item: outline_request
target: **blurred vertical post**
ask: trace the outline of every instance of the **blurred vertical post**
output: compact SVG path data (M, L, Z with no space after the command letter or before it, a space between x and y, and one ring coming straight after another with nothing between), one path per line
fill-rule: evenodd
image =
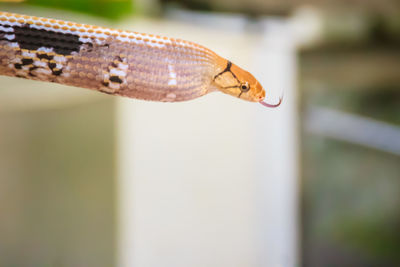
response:
M257 246L259 250L259 266L298 266L299 262L298 257L298 193L299 187L298 180L299 176L298 167L299 163L298 156L298 123L296 42L291 23L283 19L265 19L263 23L264 32L263 37L255 46L254 53L254 67L267 92L267 101L271 102L283 95L283 104L275 111L266 111L262 114L257 114L264 117L264 123L257 125L257 140L263 140L257 151L258 165L256 169L260 171L256 178L259 187L256 195L257 199L256 203L259 214L256 220L259 231L259 238Z
M256 32L245 31L247 21L241 17L232 19L211 15L202 14L204 21L212 21L216 25L230 25L235 32L190 26L185 23L170 25L166 22L152 28L141 25L142 29L159 33L160 28L170 30L164 33L201 43L254 73L267 90L267 102L276 102L284 90L284 102L278 109L268 109L256 103L247 103L223 94L212 94L193 101L173 104L144 102L122 99L119 103L118 119L119 131L119 222L118 267L195 266L297 266L297 180L298 176L296 82L296 49L291 30L286 21L266 19Z

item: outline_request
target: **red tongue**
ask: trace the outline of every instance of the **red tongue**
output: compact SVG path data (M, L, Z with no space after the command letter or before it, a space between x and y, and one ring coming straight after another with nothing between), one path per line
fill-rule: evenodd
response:
M282 103L283 97L280 97L279 102L276 104L271 104L261 101L259 103L267 107L271 108L275 108L277 107Z

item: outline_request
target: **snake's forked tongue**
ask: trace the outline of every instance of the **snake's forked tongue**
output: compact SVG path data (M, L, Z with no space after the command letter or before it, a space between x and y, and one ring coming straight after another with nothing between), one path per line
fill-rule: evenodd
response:
M263 101L260 101L259 103L266 107L272 108L276 108L276 107L280 106L281 102L282 104L283 97L282 95L279 99L279 102L276 104L270 104Z

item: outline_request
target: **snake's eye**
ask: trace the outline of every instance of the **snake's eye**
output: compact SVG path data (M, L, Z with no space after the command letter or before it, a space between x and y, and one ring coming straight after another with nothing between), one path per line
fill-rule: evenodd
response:
M247 82L242 84L241 83L240 88L242 92L246 92L249 91L250 87L248 83Z

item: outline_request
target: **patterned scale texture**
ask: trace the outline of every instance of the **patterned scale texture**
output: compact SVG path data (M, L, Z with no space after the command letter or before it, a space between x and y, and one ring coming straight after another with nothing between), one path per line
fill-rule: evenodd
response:
M213 76L220 70L215 63L218 56L210 50L194 43L178 39L174 39L146 34L111 29L57 20L0 12L0 74L58 83L98 90L106 93L148 100L163 101L182 101L192 99L203 95L209 92Z

